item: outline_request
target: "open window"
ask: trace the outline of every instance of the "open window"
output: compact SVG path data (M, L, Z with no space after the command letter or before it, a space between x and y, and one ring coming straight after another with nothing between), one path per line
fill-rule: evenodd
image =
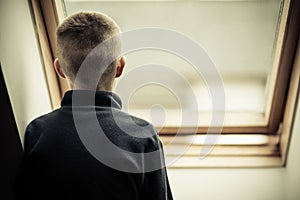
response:
M178 148L190 142L189 134L196 129L197 135L188 149L173 166L178 167L197 167L202 166L223 167L228 166L235 167L280 166L284 165L293 118L294 108L299 90L299 38L300 20L297 15L300 11L300 2L291 0L245 1L241 0L233 1L203 1L199 0L191 1L172 1L164 0L160 1L108 0L103 1L97 0L90 1L74 0L52 0L46 1L32 0L32 8L37 27L37 31L45 68L49 91L53 108L58 107L63 94L68 88L65 82L56 76L52 64L56 54L55 39L55 30L60 21L65 17L75 12L87 10L99 11L108 14L116 20L123 31L146 27L157 27L169 29L185 34L204 48L218 69L223 80L226 100L226 112L224 125L219 141L207 158L199 161L199 153L204 144L204 140L210 123L212 112L210 94L205 81L205 77L201 77L189 63L179 57L163 51L148 50L136 51L126 55L128 63L125 69L124 80L127 74L139 66L150 63L156 63L170 67L188 81L190 88L171 76L154 70L153 73L178 88L181 93L179 101L174 93L158 84L149 84L132 91L121 90L117 91L122 97L122 93L128 92L132 93L130 100L123 103L129 112L151 121L156 125L163 143L167 146L175 136L181 138L178 143L170 145L166 158L179 156ZM199 119L196 123L181 119L181 114L183 110L191 115L199 114ZM161 116L165 116L164 120L154 120ZM143 73L135 79L143 79ZM127 85L136 83L127 81ZM195 99L196 105L190 99Z

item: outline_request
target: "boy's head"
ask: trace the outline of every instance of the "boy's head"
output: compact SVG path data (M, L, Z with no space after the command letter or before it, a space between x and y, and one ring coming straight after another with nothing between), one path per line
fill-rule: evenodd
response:
M72 15L65 19L57 28L57 58L54 62L55 68L58 74L63 78L67 78L68 82L72 88L77 74L77 73L82 63L89 53L96 47L103 42L119 34L120 32L120 28L113 19L101 13L93 12L81 12ZM103 73L97 87L98 90L106 90L111 91L113 87L114 79L121 75L125 62L125 58L122 57L115 60L108 66L101 66L100 62L92 67L96 68L107 67ZM96 59L100 60L111 59L107 56L112 56L119 55L121 46L121 40L109 44L104 50L105 53L97 52L94 55ZM79 89L91 89L93 86L84 85L88 83L80 83L86 88L76 88ZM85 80L81 81L85 82Z

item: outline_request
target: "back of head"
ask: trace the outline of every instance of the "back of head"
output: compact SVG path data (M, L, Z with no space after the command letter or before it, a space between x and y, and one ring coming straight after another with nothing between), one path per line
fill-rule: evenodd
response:
M96 60L107 60L109 56L112 57L119 55L121 46L121 41L110 43L110 45L106 45L105 48L100 51L96 51L92 52L96 47L120 33L120 29L113 19L104 14L96 12L79 12L68 17L57 27L57 54L62 70L71 82L73 85L79 69L86 57L92 53ZM114 80L116 67L116 61L112 59L112 63L109 63L109 66L99 66L101 62L95 62L99 64L91 66L90 74L94 73L95 68L105 68L100 80L99 84L110 84ZM88 84L87 82L88 78L82 78L83 84Z

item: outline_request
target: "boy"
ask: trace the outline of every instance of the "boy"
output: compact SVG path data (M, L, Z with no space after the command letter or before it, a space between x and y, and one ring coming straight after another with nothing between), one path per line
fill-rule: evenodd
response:
M118 37L97 50L97 46L119 34L120 30L117 24L110 18L104 14L93 12L81 12L66 18L59 26L57 30L57 58L54 63L56 71L61 78L66 78L72 90L65 93L60 108L50 113L33 120L26 129L24 147L25 154L23 163L16 181L15 188L16 199L83 199L136 200L147 199L151 200L172 199L172 197L164 164L154 162L165 161L162 156L146 162L143 158L149 153L161 150L161 144L151 124L121 111L121 99L112 92L115 79L121 75L126 62L125 57L118 57L110 62L108 66L101 66L105 60L109 60L120 54L121 41ZM116 157L110 156L115 153L106 148L104 143L95 144L96 149L101 155L100 159L90 151L89 146L84 140L84 138L92 142L97 141L93 137L101 134L91 122L95 117L104 134L112 144L125 151L141 155L135 158L131 157L125 153ZM79 71L88 55L95 59L88 67L86 76L78 77ZM79 131L74 116L80 116L79 125L86 128L85 132ZM98 79L95 92L92 80L98 73L102 74ZM154 166L161 166L151 170L147 170L147 166L150 162ZM85 99L93 97L94 105L86 103ZM84 100L74 105L75 97Z

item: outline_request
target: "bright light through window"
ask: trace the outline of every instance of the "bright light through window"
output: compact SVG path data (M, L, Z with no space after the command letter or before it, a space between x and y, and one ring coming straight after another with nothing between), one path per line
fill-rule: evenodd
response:
M269 78L273 64L273 58L282 4L282 0L256 0L246 1L242 0L232 1L222 0L196 1L100 1L65 0L66 10L68 15L78 11L89 10L103 12L114 18L124 31L145 27L159 27L177 31L188 36L204 48L217 67L223 79L226 98L226 113L249 113L264 114L269 90ZM142 65L155 63L168 66L186 79L192 87L194 94L190 94L183 84L168 74L162 74L158 71L152 70L158 76L176 86L185 98L177 100L176 95L166 88L159 85L148 85L138 88L134 91L130 91L132 95L129 102L123 102L125 107L128 107L130 112L150 120L157 126L197 126L209 123L209 117L212 107L209 91L205 83L205 78L197 74L191 65L179 57L166 52L154 50L141 50L126 55L128 63L123 78L131 70ZM199 113L203 115L197 125L187 121L182 125L180 112L187 109L192 115ZM191 100L195 94L197 105L192 105ZM128 91L120 90L116 92L122 97L123 93ZM135 79L143 79L145 74L141 74ZM160 116L167 116L162 120L156 120ZM133 82L127 84L136 84Z

